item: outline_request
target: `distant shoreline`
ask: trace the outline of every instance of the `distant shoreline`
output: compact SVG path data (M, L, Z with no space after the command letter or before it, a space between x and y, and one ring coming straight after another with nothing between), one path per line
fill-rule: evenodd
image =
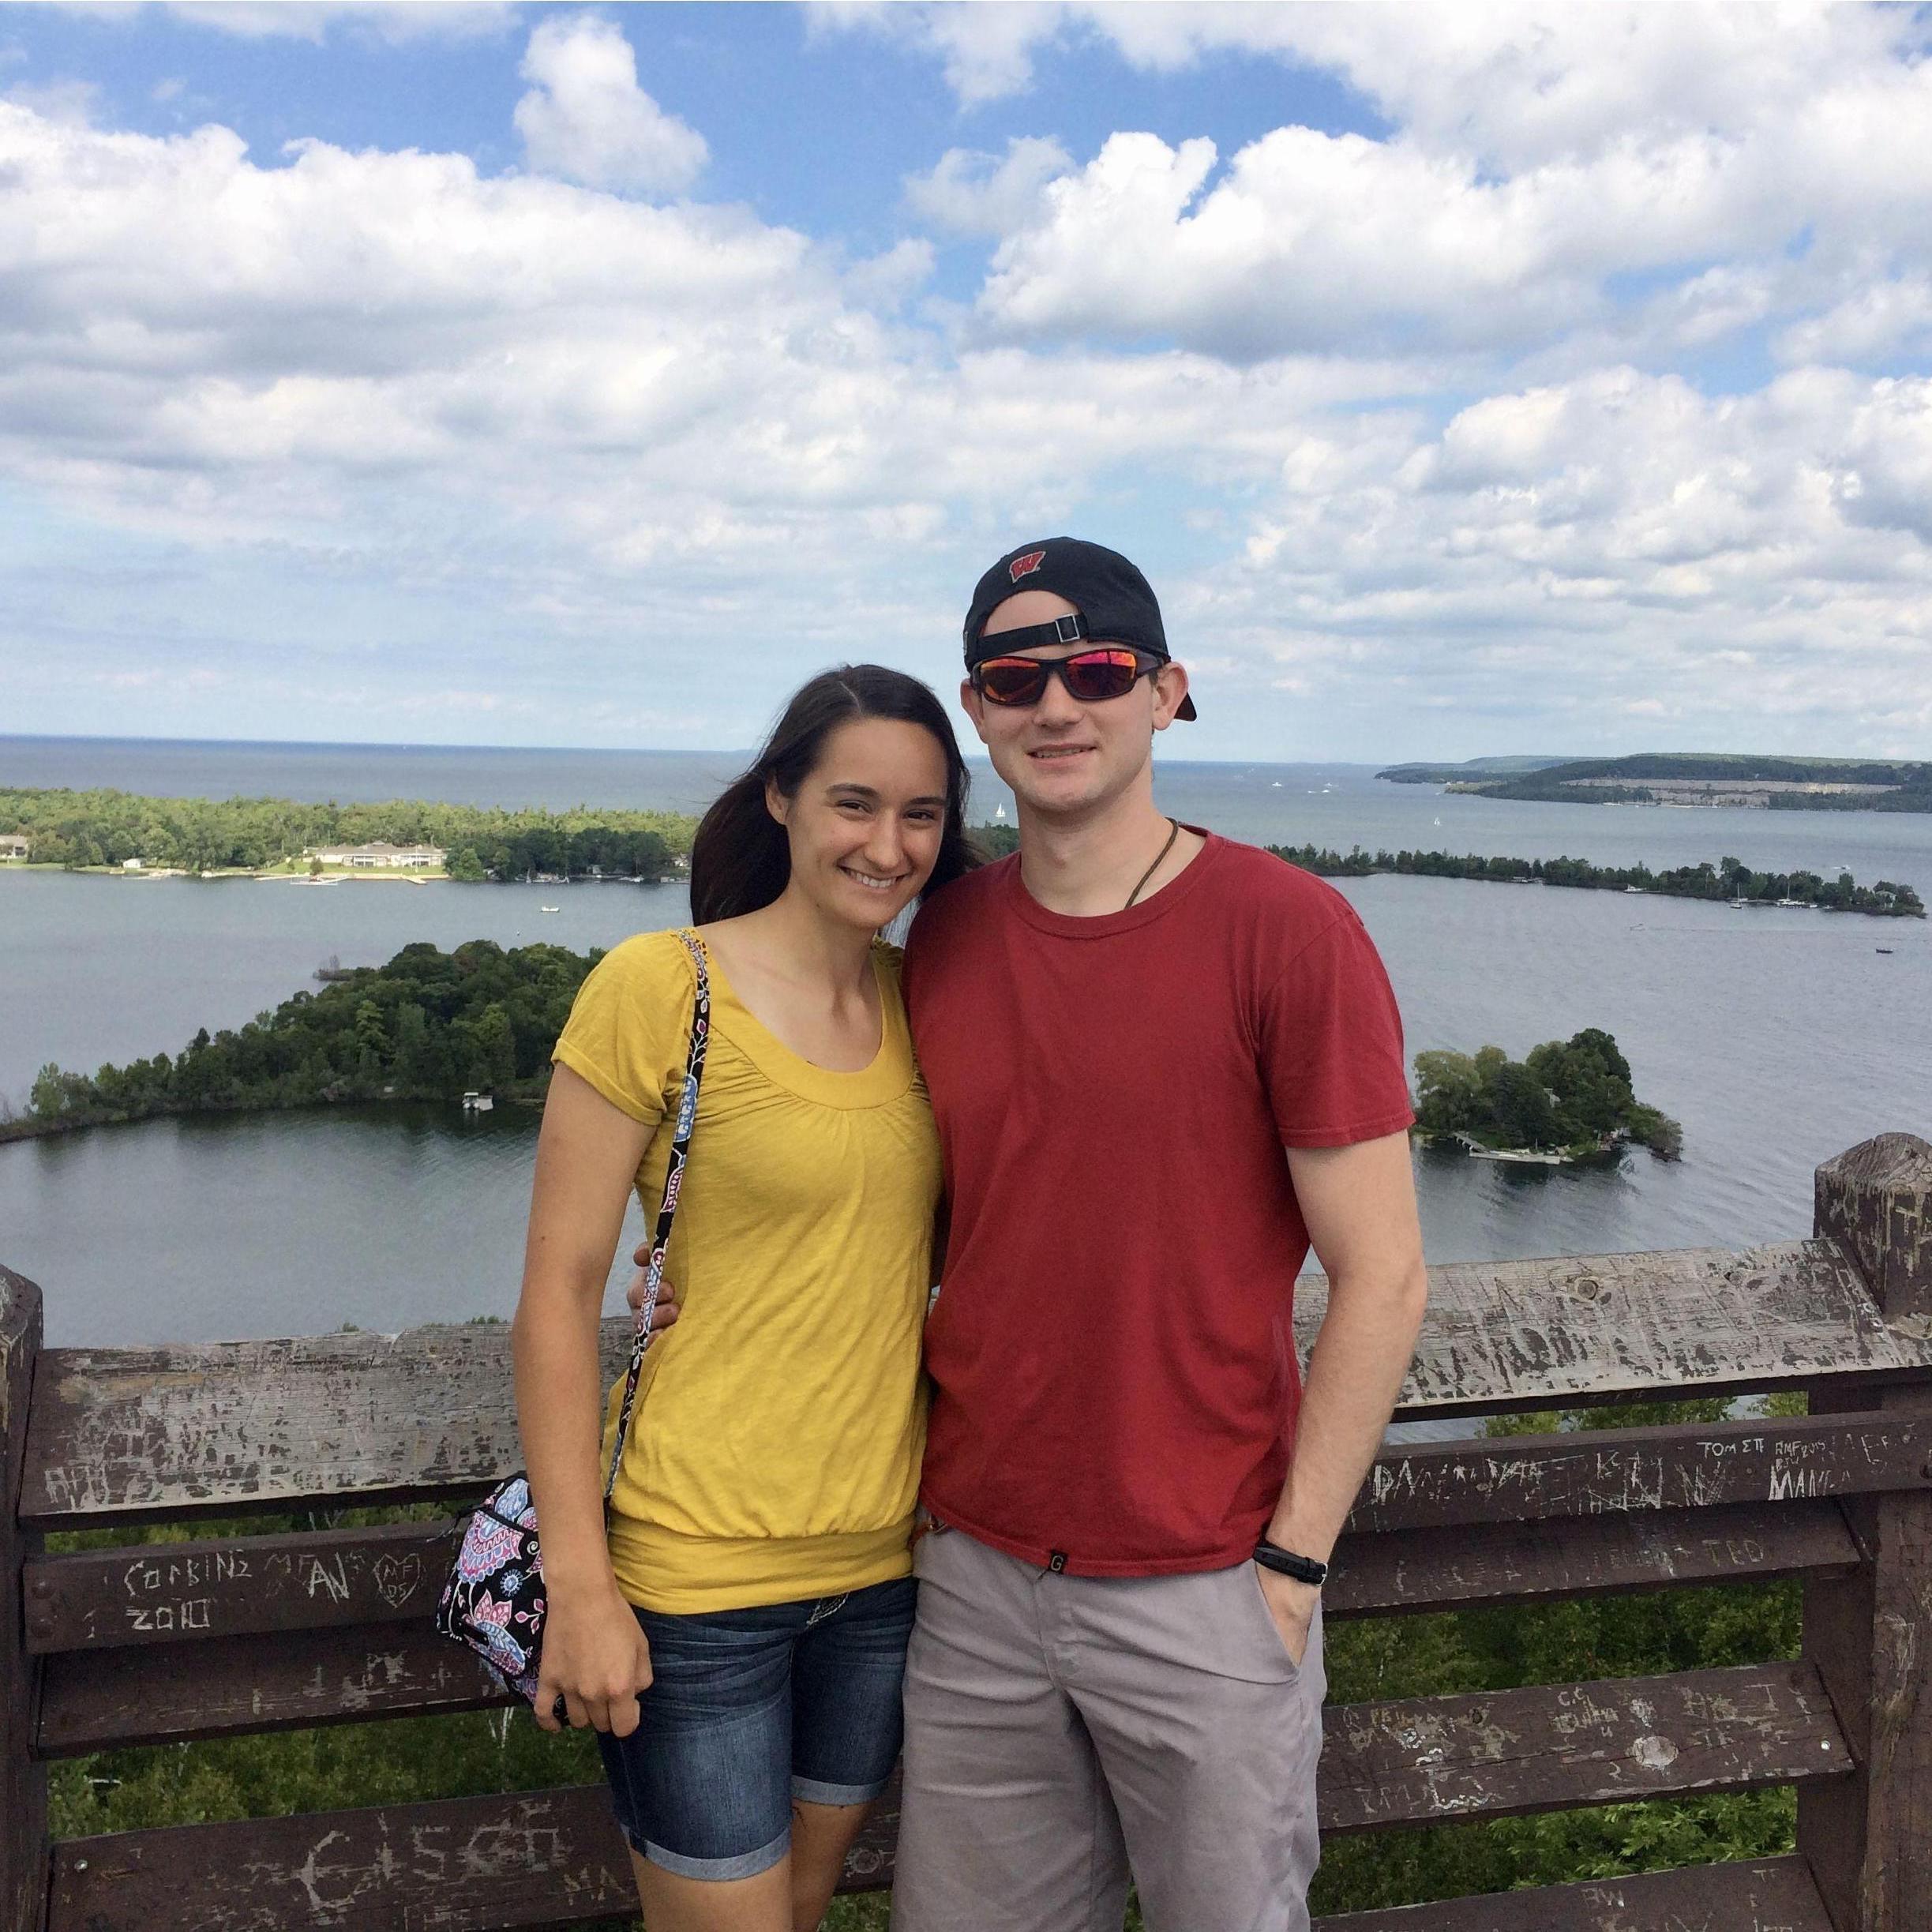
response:
M1632 804L1686 808L1932 813L1932 761L1750 756L1740 755L1645 753L1608 759L1521 761L1473 761L1464 766L1409 763L1384 767L1375 776L1395 783L1441 785L1446 792L1508 801L1585 805Z
M1606 867L1565 856L1552 860L1455 854L1438 850L1366 851L1358 846L1345 854L1328 848L1270 845L1265 849L1285 861L1326 878L1388 875L1457 879L1487 883L1543 885L1689 899L1746 909L1805 909L1893 918L1926 918L1926 910L1916 890L1906 882L1881 880L1870 887L1858 885L1847 873L1832 881L1805 870L1776 873L1758 872L1731 858L1656 872L1646 865Z

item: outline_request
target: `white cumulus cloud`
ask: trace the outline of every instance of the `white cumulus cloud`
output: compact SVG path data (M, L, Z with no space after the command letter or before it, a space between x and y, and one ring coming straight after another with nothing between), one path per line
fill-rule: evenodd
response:
M520 72L532 85L517 103L513 117L531 169L601 188L675 193L690 187L709 158L703 135L660 107L638 84L635 52L617 24L594 14L580 14L543 21L532 34Z
M1022 136L1011 140L1004 156L958 148L950 148L930 172L908 178L905 184L907 202L914 212L940 229L958 234L1004 234L1027 226L1037 212L1041 190L1048 182L1074 170L1071 157L1056 139Z

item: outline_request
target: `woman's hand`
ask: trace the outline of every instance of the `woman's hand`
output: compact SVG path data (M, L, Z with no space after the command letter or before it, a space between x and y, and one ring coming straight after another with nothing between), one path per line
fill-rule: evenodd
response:
M638 1697L653 1682L648 1641L612 1577L605 1586L562 1596L550 1593L546 1615L534 1714L539 1728L551 1731L585 1726L622 1738L631 1735L640 1721ZM556 1706L561 1699L565 1716L561 1720Z
M651 1331L654 1337L677 1321L681 1311L675 1286L667 1275L661 1278L658 1298L653 1311ZM647 1283L647 1270L652 1249L648 1239L638 1245L632 1256L636 1269L626 1293L627 1304L634 1315L643 1307Z

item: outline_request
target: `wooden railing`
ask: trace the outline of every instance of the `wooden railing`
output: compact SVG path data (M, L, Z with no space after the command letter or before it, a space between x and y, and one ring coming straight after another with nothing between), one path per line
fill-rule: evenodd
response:
M1319 1791L1323 1829L1337 1833L1771 1784L1798 1788L1795 1855L1355 1915L1325 1923L1345 1932L1929 1932L1932 1912L1932 1146L1889 1135L1818 1170L1814 1239L1764 1247L1441 1268L1401 1415L1416 1419L1677 1396L1807 1390L1808 1417L1392 1446L1364 1487L1327 1594L1332 1616L1372 1615L1708 1583L1804 1578L1804 1645L1799 1661L1331 1708ZM286 1508L471 1498L518 1460L503 1328L113 1350L43 1349L39 1291L0 1270L0 1932L249 1932L298 1927L493 1932L630 1915L632 1878L600 1788L564 1788L48 1842L44 1762L103 1748L486 1707L504 1701L486 1673L429 1627L454 1536L444 1522L46 1554L46 1532ZM848 1889L889 1883L895 1822L888 1804L850 1859ZM1322 1289L1307 1283L1299 1315L1304 1345L1321 1315Z

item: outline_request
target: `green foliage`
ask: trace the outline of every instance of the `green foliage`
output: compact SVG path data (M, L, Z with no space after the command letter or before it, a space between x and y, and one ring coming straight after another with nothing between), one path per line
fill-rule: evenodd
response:
M1637 891L1657 895L1769 905L1782 902L1883 917L1926 917L1923 902L1910 884L1881 880L1870 887L1858 886L1848 873L1832 882L1806 870L1770 874L1753 872L1733 857L1655 872L1647 865L1600 866L1577 858L1527 859L1506 856L1484 857L1439 851L1367 851L1358 845L1346 853L1304 844L1266 848L1282 860L1322 876L1365 876L1383 874L1547 884L1579 889Z
M204 1028L172 1061L165 1054L86 1076L43 1067L31 1091L29 1116L9 1130L18 1134L187 1112L254 1109L386 1099L451 1100L472 1086L509 1097L538 1097L546 1086L550 1053L578 989L597 957L541 943L507 951L489 941L471 941L447 954L427 943L411 944L381 968L359 969L312 993L306 990L239 1029L210 1036Z
M147 797L116 791L0 788L0 827L11 827L32 839L31 861L71 866L118 866L127 860L201 872L295 865L313 874L321 868L301 858L311 848L373 842L434 845L451 853L450 876L466 879L522 879L534 873L654 880L670 876L678 855L688 853L696 821L685 815L648 810L515 811L427 801L316 805L273 798L216 800Z
M1656 1109L1637 1104L1631 1090L1630 1065L1610 1034L1594 1026L1581 1030L1567 1041L1548 1041L1533 1049L1521 1063L1510 1061L1499 1048L1487 1045L1472 1056L1442 1049L1417 1053L1414 1061L1418 1123L1428 1133L1466 1134L1491 1147L1589 1150L1630 1138L1670 1158L1681 1152L1681 1128Z

